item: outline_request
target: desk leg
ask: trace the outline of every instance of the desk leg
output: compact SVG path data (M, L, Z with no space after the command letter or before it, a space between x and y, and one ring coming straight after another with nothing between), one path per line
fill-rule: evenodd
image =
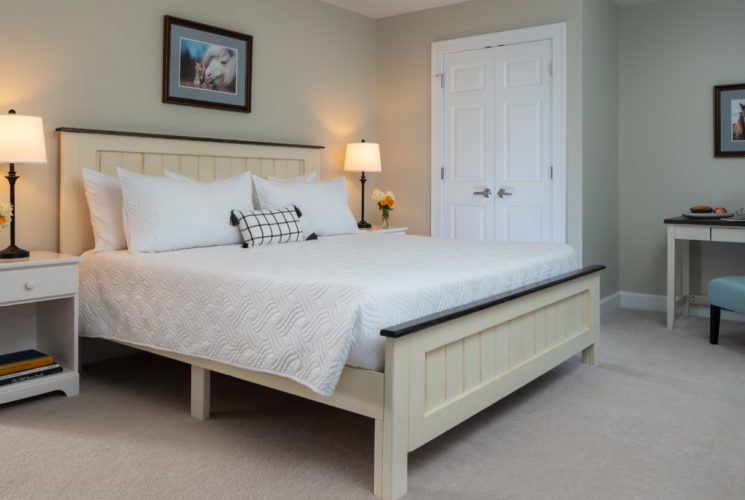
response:
M689 316L690 304L690 250L691 242L688 240L682 240L681 242L683 247L681 256L682 262L682 274L681 278L682 294L684 298L684 304L683 313L685 316Z
M676 252L676 242L674 233L675 229L673 225L668 225L667 230L667 328L672 330L674 325L675 309L675 276L676 266L675 262Z

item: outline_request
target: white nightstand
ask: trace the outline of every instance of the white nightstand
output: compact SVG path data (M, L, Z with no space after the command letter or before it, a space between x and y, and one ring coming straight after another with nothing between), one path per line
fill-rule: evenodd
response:
M0 260L0 355L34 348L51 356L65 368L63 372L23 382L0 386L0 404L54 391L62 391L69 397L79 394L78 353L78 258L47 252L32 252L29 258Z
M366 233L377 234L398 234L405 235L408 229L407 227L391 227L393 226L387 228L383 226L374 226L369 229L360 229L360 232Z

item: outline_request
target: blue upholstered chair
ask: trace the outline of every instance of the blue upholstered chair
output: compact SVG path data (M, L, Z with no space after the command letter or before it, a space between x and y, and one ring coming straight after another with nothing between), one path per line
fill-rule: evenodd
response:
M745 276L719 277L711 281L708 286L708 300L710 304L710 344L718 344L721 309L732 311L739 313L745 313Z

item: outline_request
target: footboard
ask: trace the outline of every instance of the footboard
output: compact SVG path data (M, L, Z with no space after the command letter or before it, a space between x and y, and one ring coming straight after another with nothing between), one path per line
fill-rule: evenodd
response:
M599 273L603 266L592 266L585 269L483 301L385 330L386 342L385 394L386 400L385 417L376 440L376 493L386 498L397 498L406 492L406 454L479 412L581 351L585 363L595 364L595 345L599 335Z

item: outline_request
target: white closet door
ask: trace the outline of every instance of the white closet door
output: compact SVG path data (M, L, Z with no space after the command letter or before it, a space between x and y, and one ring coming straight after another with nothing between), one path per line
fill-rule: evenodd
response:
M503 190L504 196L495 198L495 239L499 241L553 241L552 219L552 182L551 175L552 153L552 88L550 79L551 41L541 41L496 48L497 71L495 97L497 119L495 138L496 153L495 192Z
M496 61L493 48L447 54L445 60L444 154L445 163L444 180L443 234L446 238L473 240L493 240L495 236L493 200L472 193L493 188L495 180L494 159L495 107L494 85Z
M443 237L457 239L511 241L553 241L552 220L551 157L552 153L551 86L551 41L541 41L446 54L444 64L443 154L444 164L443 193Z

